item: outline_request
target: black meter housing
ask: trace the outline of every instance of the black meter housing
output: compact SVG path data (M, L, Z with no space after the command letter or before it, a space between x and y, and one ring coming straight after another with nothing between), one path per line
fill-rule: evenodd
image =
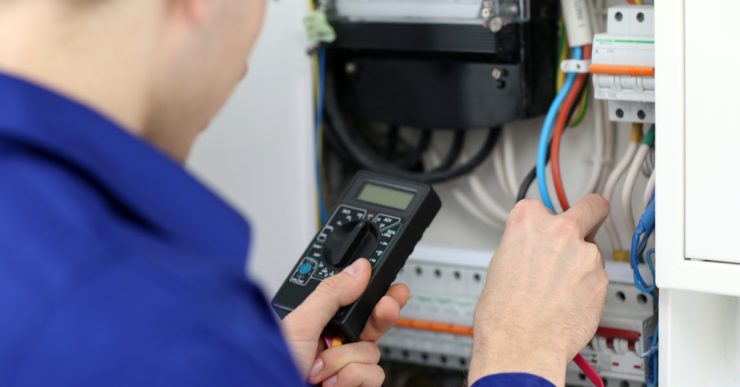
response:
M528 21L508 24L496 33L481 25L421 22L365 21L349 20L338 15L330 15L338 39L327 47L327 62L333 86L326 93L334 93L343 111L349 116L362 121L386 123L404 127L443 128L460 130L499 126L545 113L554 96L557 64L559 7L556 0L528 0L531 16ZM427 7L426 2L420 0L418 7Z
M299 306L308 295L312 293L321 281L339 272L359 258L368 258L373 268L369 286L356 302L340 310L327 326L326 333L350 341L357 341L375 305L385 293L441 207L441 200L430 185L400 179L366 171L360 171L355 176L332 210L329 218L311 242L273 299L271 304L281 319Z

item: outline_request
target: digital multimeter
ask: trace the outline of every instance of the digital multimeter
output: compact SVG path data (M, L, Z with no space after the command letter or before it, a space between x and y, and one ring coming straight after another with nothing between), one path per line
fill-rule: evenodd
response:
M441 208L440 198L430 185L405 180L360 170L355 176L335 206L327 222L323 225L271 302L278 315L282 318L299 306L321 281L336 274L359 258L367 258L371 263L373 270L368 287L356 302L340 310L333 318L327 328L326 333L350 341L357 340L376 304L386 292L424 232Z

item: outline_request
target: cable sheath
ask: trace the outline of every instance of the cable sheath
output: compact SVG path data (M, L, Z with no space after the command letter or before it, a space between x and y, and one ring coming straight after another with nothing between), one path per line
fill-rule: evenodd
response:
M570 110L577 106L581 92L585 89L588 78L588 74L579 74L576 79L572 88L565 99L558 115L551 144L551 170L553 179L553 183L559 203L564 211L568 210L570 206L564 187L560 166L560 149L563 134L568 122ZM583 48L585 60L591 59L591 46L587 45Z
M546 207L555 213L555 208L549 194L546 172L546 161L553 129L557 115L566 97L569 93L575 81L577 75L572 73L567 76L565 85L556 96L549 109L545 119L540 138L537 157L536 170L537 180L541 198ZM581 59L583 55L583 49L580 47L573 49L573 59Z

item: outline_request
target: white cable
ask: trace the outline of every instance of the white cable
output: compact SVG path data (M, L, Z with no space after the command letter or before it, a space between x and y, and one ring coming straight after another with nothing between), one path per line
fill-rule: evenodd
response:
M506 172L504 167L503 148L503 144L500 140L493 152L492 158L492 162L497 181L503 192L507 193L507 194L511 191L511 187L509 187L508 182L506 178Z
M600 109L606 133L605 134L605 158L603 166L603 171L597 192L604 192L604 190L608 177L607 171L611 171L615 159L617 140L617 126L608 119L608 115L606 112L607 107L604 101L599 100L597 103Z
M459 187L459 183L451 181L450 186L453 196L460 205L470 214L483 223L500 230L503 230L507 214L506 210L501 207L494 200L490 200L484 203L480 200L479 201L483 208L493 214L490 215L476 205L474 200L470 199L466 193ZM440 163L440 157L433 145L424 159L428 168L432 165L436 165ZM478 184L482 185L478 176L474 174L468 174L468 181L477 180ZM463 152L461 159L463 162L469 158L468 155ZM487 199L491 199L489 196Z
M595 33L600 33L605 32L604 25L604 11L605 5L603 0L594 0L593 4L592 2L586 2L589 8L591 20L592 28Z
M518 195L519 183L516 174L515 168L516 164L515 160L514 141L514 129L510 126L505 126L503 132L503 147L504 167L510 193L512 198L516 199Z
M610 202L610 207L612 202L611 200L617 185L622 176L634 158L637 148L637 143L630 141L624 155L609 176L602 195ZM606 222L606 227L609 237L610 242L614 251L621 250L624 246L621 242L620 238L613 215L610 215Z
M475 171L467 176L470 187L475 198L482 207L489 212L492 217L500 221L502 225L505 223L508 216L509 211L499 204L486 188L482 181ZM469 159L469 155L464 150L461 156L461 160L464 162Z
M643 143L639 147L626 176L621 198L623 215L625 224L629 233L633 232L636 226L632 207L632 196L636 182L640 174L641 166L645 159L651 148L650 146Z
M453 187L452 192L453 196L460 205L470 214L483 223L496 229L503 230L505 226L499 221L494 219L476 206L470 198L458 187Z
M643 194L643 200L644 208L648 208L647 207L652 197L655 188L656 180L656 173L654 169L652 173L650 176Z
M592 21L589 14L589 7L586 0L561 0L561 13L566 26L566 31L570 47L577 47L592 44L593 36L593 31L591 25Z
M505 223L508 217L509 210L508 210L498 202L496 198L492 196L489 190L485 186L478 174L477 174L480 169L469 174L468 173L467 179L474 197L483 209L487 211L493 218L500 221L501 227ZM461 160L463 163L468 161L470 157L464 149L461 155ZM434 156L438 158L439 156L435 154Z
M470 174L468 181L473 194L483 207L489 211L491 215L505 223L508 216L509 211L499 204L496 200L485 187L481 179L476 174Z
M583 190L582 197L590 193L596 192L596 190L604 170L603 163L604 165L605 143L604 139L605 135L604 128L604 123L601 117L599 106L596 105L594 100L595 119L594 124L594 135L595 155L593 159L593 165L591 175Z
M652 158L653 152L650 152L646 158L645 161L641 167L641 173L647 178L649 178L654 170L654 164Z

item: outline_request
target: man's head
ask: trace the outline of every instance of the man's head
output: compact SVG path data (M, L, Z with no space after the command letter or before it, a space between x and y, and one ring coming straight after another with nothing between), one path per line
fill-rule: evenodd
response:
M148 139L176 158L184 159L194 138L220 109L236 84L246 73L246 61L259 33L265 8L265 0L0 0L0 69L21 75L48 85L92 105L139 135Z

